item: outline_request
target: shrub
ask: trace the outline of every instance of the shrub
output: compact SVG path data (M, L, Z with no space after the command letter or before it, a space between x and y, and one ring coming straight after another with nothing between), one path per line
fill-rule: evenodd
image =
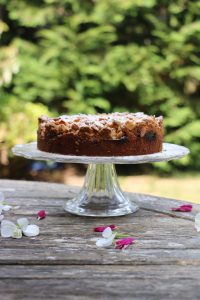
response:
M56 0L30 1L0 0L3 19L0 24L2 47L1 55L4 56L0 65L1 100L11 103L17 102L23 107L29 103L38 108L38 114L44 109L38 103L43 104L55 113L88 113L118 111L143 111L149 114L163 115L165 120L165 141L184 145L190 148L192 154L184 159L175 161L171 164L155 164L156 168L170 172L176 168L198 170L200 166L198 155L200 151L199 137L200 127L199 115L200 111L199 98L200 83L199 51L200 43L200 1L170 0L99 0L95 1L89 0ZM16 142L17 137L27 142L31 137L23 134L24 129L20 126L20 130L14 130L9 139L5 141L8 146ZM8 114L0 123L1 127L10 122ZM35 132L37 125L33 118L31 127ZM10 104L10 110L15 114L15 106ZM22 115L28 112L22 109Z

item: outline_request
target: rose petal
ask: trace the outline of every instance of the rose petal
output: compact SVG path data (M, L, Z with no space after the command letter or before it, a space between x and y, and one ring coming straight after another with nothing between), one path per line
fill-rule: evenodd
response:
M16 227L12 234L13 239L14 238L18 238L17 239L22 237L22 230L21 229Z
M38 212L37 215L38 220L43 219L46 217L46 213L45 210L42 210Z
M172 211L189 212L191 212L193 207L191 204L184 204L186 205L182 205L180 206L175 208L171 208Z
M102 233L103 238L108 238L112 236L112 231L110 227L107 227Z
M39 227L36 225L28 225L24 231L23 229L23 234L28 237L31 237L39 235Z
M3 205L3 211L9 211L12 207L13 206L7 205Z
M3 220L1 223L1 236L4 237L12 237L14 230L18 227L12 222L7 220Z
M115 228L117 227L113 224L107 226L103 226L95 227L94 230L96 232L102 232L108 227L109 227L113 230L117 229Z
M102 238L97 240L96 245L97 247L104 248L111 246L115 237L115 234L111 234L113 235L108 238Z
M29 223L27 218L19 218L17 221L17 223L22 230L24 231L27 227Z
M130 237L128 238L121 239L117 241L116 241L115 245L117 246L114 248L119 249L124 249L128 247L130 245L134 243L135 239Z
M198 233L200 230L200 213L198 213L195 217L195 227Z
M4 219L4 215L0 215L0 222Z

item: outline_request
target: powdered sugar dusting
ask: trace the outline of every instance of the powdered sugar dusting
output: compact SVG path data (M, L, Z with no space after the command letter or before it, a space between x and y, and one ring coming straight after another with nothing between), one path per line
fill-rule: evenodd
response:
M148 116L142 112L134 113L124 112L122 113L116 112L108 114L85 115L87 114L67 115L62 115L57 118L49 118L43 115L39 120L39 131L41 136L43 136L48 132L54 132L57 134L69 133L75 135L80 133L90 138L94 137L98 139L104 137L104 139L119 139L127 135L127 131L131 131L139 124L144 123L144 127L147 122L152 124L153 127L157 127L160 131L162 128L162 117Z

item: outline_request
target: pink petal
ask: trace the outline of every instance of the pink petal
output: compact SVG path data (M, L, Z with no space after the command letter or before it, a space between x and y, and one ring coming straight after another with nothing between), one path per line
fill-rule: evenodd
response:
M116 241L115 245L117 246L114 248L119 249L123 249L127 248L127 247L135 242L135 239L130 237L128 238L121 239L117 241Z
M112 228L111 229L111 230L115 230L116 228L116 227L113 223L112 225L104 226L95 227L94 230L96 232L102 232L108 227Z
M184 204L186 205L182 205L180 206L175 208L171 208L172 211L189 212L191 212L193 207L191 204Z
M37 215L38 220L43 219L46 217L46 213L45 210L42 210L38 212Z

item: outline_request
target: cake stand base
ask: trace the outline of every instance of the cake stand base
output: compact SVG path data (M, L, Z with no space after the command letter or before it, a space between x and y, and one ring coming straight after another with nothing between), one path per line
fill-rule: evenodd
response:
M95 156L84 156L66 155L44 152L37 149L37 142L20 145L16 145L12 150L15 155L24 157L29 159L42 160L47 160L65 163L78 163L89 164L85 179L85 182L81 190L77 196L66 203L65 210L73 214L85 216L100 217L120 216L132 213L138 210L137 205L127 199L122 192L118 183L114 164L139 164L166 161L183 157L189 153L188 149L182 146L167 143L163 143L163 148L162 152L151 154L132 156L101 157Z
M78 215L84 216L105 217L116 216L120 216L132 213L138 211L138 206L132 202L127 199L122 192L118 183L117 176L114 164L89 164L86 175L84 184L81 190L77 196L71 200L67 201L64 209L68 212Z

